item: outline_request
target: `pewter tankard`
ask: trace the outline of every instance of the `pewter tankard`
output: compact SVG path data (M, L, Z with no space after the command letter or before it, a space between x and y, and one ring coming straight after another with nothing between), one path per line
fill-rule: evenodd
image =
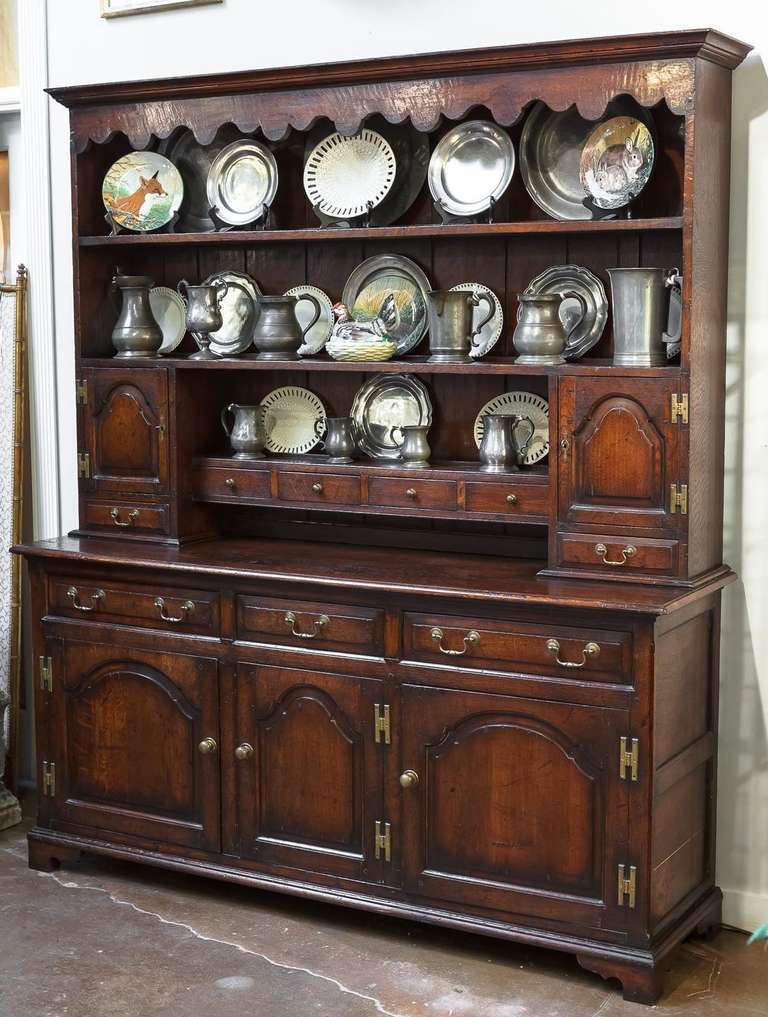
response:
M307 334L317 322L322 312L320 305L314 296L308 293L302 293L301 300L312 303L316 312L306 327L302 329L296 315L296 305L298 301L297 296L278 296L262 295L257 298L259 313L254 330L253 342L258 351L258 360L291 360L298 359L298 350Z
M149 291L154 285L153 279L145 276L131 276L116 274L111 283L113 296L119 290L122 296L122 303L118 319L112 331L112 341L116 351L116 358L156 357L163 340L162 332L152 313L149 301Z
M347 416L339 417L317 418L315 425L315 432L319 437L322 432L322 428L326 428L324 437L320 442L321 447L329 457L328 464L339 465L352 463L357 449L352 418Z
M221 423L234 451L233 458L243 460L263 458L263 450L266 442L265 413L263 405L240 405L231 403L221 411Z
M481 462L480 470L484 472L495 473L512 471L523 464L531 441L535 432L535 426L530 416L515 414L488 414L483 417L483 434L479 454ZM527 430L527 436L523 438L519 435L521 430Z
M673 303L681 300L681 280L678 269L641 268L608 269L611 286L613 322L614 364L618 366L647 367L662 366L668 361L667 346L680 341L679 327L675 336L664 330L669 328Z
M432 451L426 438L431 425L403 425L395 426L392 430L392 438L400 447L398 465L404 468L413 469L429 467L429 457Z
M516 362L521 364L540 365L557 365L565 362L564 354L569 334L577 327L587 311L585 300L579 292L565 291L558 293L526 293L518 294L518 320L513 335L513 344L518 354ZM581 314L567 330L560 317L560 305L568 298L576 299L581 308Z
M488 296L468 291L432 291L427 294L428 304L430 362L470 362L469 352L474 344L474 339L495 314L495 305ZM473 310L484 300L489 309L487 315L477 327L473 329Z

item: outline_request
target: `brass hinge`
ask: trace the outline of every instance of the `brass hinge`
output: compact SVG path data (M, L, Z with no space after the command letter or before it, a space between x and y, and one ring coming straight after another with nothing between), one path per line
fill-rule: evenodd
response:
M375 744L381 744L390 745L391 741L390 714L390 706L385 704L383 707L377 703L374 706L374 728Z
M42 792L44 796L55 797L55 787L56 783L55 772L55 764L43 760L42 767Z
M40 656L39 660L40 674L40 686L43 691L53 692L53 669L51 657Z
M76 380L76 403L87 407L88 399L88 382L86 378Z
M375 820L375 837L374 841L375 849L375 858L379 860L382 856L386 862L390 862L391 858L391 838L390 833L391 827L389 822Z
M78 477L81 479L90 479L90 457L88 452L78 453Z
M677 483L670 484L670 513L673 514L679 509L681 514L685 515L688 511L688 485L682 484L678 487Z
M630 770L630 780L635 783L638 779L639 740L636 738L629 739L623 735L620 739L620 754L619 773L620 779L627 780L627 771ZM627 747L630 742L631 748Z
M629 871L629 875L625 877L625 864L618 864L618 906L628 905L630 909L634 909L636 900L636 867L632 865L628 867Z
M678 419L684 424L688 424L689 420L689 398L688 393L683 393L679 396L675 393L671 393L671 422L676 423Z

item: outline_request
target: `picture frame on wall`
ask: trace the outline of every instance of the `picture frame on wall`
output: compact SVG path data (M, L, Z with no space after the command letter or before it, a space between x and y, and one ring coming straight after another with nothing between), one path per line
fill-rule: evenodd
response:
M100 0L101 18L111 18L184 8L188 8L206 5L223 3L225 0Z

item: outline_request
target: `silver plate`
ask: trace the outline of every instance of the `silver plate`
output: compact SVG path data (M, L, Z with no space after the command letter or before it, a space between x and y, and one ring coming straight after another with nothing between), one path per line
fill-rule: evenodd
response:
M257 299L261 294L260 288L250 276L234 270L226 270L211 274L202 285L209 285L222 281L235 283L244 288L246 292L235 286L231 287L221 302L221 308L223 321L222 328L211 334L210 348L212 353L222 357L234 356L244 352L252 343L254 328L259 312Z
M566 359L575 359L581 357L598 342L603 332L608 316L608 301L603 284L599 278L586 268L574 265L552 266L533 280L524 292L537 295L575 290L586 302L586 313L577 326L573 327L582 310L574 298L565 299L560 305L559 316L568 333L567 344L563 354Z
M486 296L495 305L495 314L484 326L474 342L469 354L472 359L477 360L488 354L502 334L504 318L502 306L496 294L488 287L483 284L472 282L458 284L450 288L454 291L472 292L478 296ZM484 302L473 308L473 328L487 313Z
M394 428L408 425L432 424L432 405L426 388L418 379L410 375L379 375L370 379L358 390L353 402L351 413L355 426L356 440L361 450L373 459L398 459L400 447L391 436Z
M216 209L218 217L228 225L245 225L260 217L264 210L272 204L278 187L278 171L275 159L271 151L261 143L251 140L242 140L234 142L221 150L212 163L208 174L206 187L209 206Z
M534 431L525 460L525 465L532 465L545 457L549 450L549 409L547 400L536 394L525 391L510 391L492 399L484 405L478 414L474 424L474 439L479 450L481 444L484 430L484 417L489 414L497 414L508 415L517 414L530 417L534 425Z
M448 213L459 216L474 216L486 211L491 206L491 199L497 201L509 186L515 168L515 156L513 144L507 132L489 121L475 120L455 126L440 140L431 157L428 173L428 181L431 195Z
M398 255L380 255L368 259L353 271L344 287L341 301L349 308L353 318L362 321L370 321L377 318L383 302L390 293L394 295L400 318L398 326L390 331L389 336L397 342L397 355L401 356L409 352L421 341L428 328L427 294L432 288L430 282L420 268L408 258Z
M186 305L184 300L177 291L164 287L155 287L150 290L149 301L153 317L161 329L163 336L163 342L158 351L161 355L167 355L175 351L180 344L186 332Z
M332 302L326 293L318 288L310 285L299 285L286 291L285 296L297 296L296 316L302 331L312 319L315 311L314 306L305 297L312 295L318 302L321 309L320 317L305 336L302 344L297 351L298 356L315 355L323 350L333 330L335 320Z
M524 124L519 150L521 171L526 188L531 197L544 212L557 220L586 220L596 218L611 217L612 212L596 208L580 180L580 160L585 143L596 127L596 123L582 118L573 106L562 112L554 112L542 102L537 102L531 110ZM649 114L629 97L621 97L609 103L601 122L616 116L633 116L652 131L652 121Z
M232 124L222 126L211 144L203 146L199 143L190 129L185 128L175 132L158 146L158 150L177 166L184 183L184 194L179 213L179 220L175 228L177 232L213 232L216 227L209 215L210 206L207 193L207 179L211 164L222 149L243 136Z
M580 158L580 181L598 207L604 209L616 209L626 206L639 195L650 179L655 157L654 145L651 133L645 125L633 117L615 117L595 127L587 139Z
M355 135L346 137L337 132L323 139L310 154L305 164L303 178L305 192L313 206L324 215L334 219L349 219L365 214L371 208L378 206L390 192L396 177L396 160L392 148L382 135L368 128L364 128Z

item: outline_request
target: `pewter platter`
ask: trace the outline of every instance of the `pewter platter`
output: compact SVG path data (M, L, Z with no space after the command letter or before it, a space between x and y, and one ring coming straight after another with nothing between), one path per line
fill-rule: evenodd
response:
M390 192L396 176L396 160L392 148L382 135L365 127L359 133L347 138L336 131L316 145L305 163L303 178L305 192L316 210L333 219L350 219L364 214L379 205Z
M458 216L474 216L486 211L493 201L497 201L509 186L515 168L515 156L513 144L507 132L489 121L475 120L458 125L441 138L431 157L428 173L428 181L431 195L448 213Z
M273 202L278 186L278 168L273 154L264 144L251 140L239 140L221 150L211 164L208 174L206 187L209 207L215 208L219 218L229 225L245 225L259 218Z
M397 326L389 331L389 336L397 342L397 356L402 356L411 350L421 341L428 327L427 294L432 288L430 282L420 268L408 258L398 255L379 255L366 260L353 271L344 287L342 301L350 310L352 318L361 321L371 321L376 319L387 296L392 292L398 309L399 321Z
M179 220L176 226L177 232L213 232L216 226L209 215L210 206L207 193L207 179L212 162L225 147L243 136L232 124L221 127L211 145L200 145L189 128L185 128L175 132L159 146L158 150L178 168L184 183L184 193L179 212Z
M293 296L297 297L296 316L302 331L314 316L314 307L307 299L301 299L309 295L314 297L319 303L321 310L320 317L305 336L302 344L297 351L299 356L315 355L323 350L332 332L335 320L332 307L332 301L325 292L316 287L309 285L300 285L287 290L284 296Z
M581 357L598 342L603 332L608 316L608 301L602 281L588 269L575 265L551 266L532 281L524 292L537 295L575 291L585 300L586 312L580 321L581 309L574 298L566 298L560 305L559 316L568 334L564 357L571 360Z
M474 424L474 435L476 446L480 448L484 431L483 418L489 414L499 414L508 415L517 414L530 417L535 429L524 461L526 465L532 465L545 457L549 450L549 426L548 419L549 409L547 400L536 394L525 391L510 391L492 399L484 405L478 414Z
M233 270L226 270L211 274L202 285L211 285L221 281L227 282L231 286L221 302L221 309L223 321L222 328L211 334L210 350L218 356L231 357L244 352L251 345L255 325L259 312L257 299L262 293L256 282L249 275Z
M432 424L432 405L426 388L418 379L410 375L379 375L370 379L358 390L353 402L351 413L354 422L357 443L361 450L374 459L399 459L400 446L394 441L392 433L395 428L409 425Z
M158 351L161 355L168 355L178 348L186 332L186 305L184 300L178 292L166 287L155 287L150 290L149 301L153 317L161 329L163 336L163 342Z
M488 287L483 284L470 282L454 285L450 290L457 291L473 292L478 296L485 296L495 305L495 314L484 326L477 337L473 341L469 354L472 359L479 359L486 355L496 344L502 333L504 319L502 306L496 294ZM481 304L473 309L473 328L477 327L476 322L486 315L485 307Z
M648 182L653 168L655 155L652 134L643 123L633 117L615 117L593 128L584 146L580 160L580 180L585 190L599 208L611 210L626 206L639 195Z

